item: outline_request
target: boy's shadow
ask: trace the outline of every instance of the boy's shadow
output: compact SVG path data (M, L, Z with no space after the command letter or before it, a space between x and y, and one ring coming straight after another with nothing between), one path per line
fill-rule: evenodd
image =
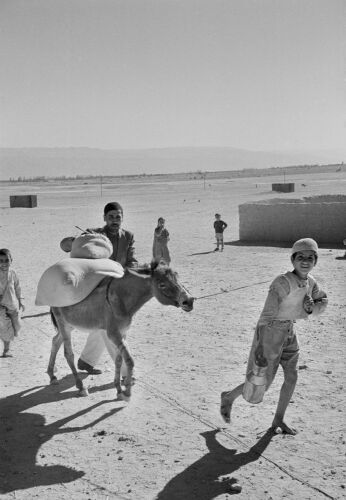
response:
M45 425L45 419L40 413L28 413L27 410L35 406L47 403L61 401L75 397L75 392L62 392L76 385L73 375L69 375L60 380L59 386L39 386L8 396L1 401L0 422L0 469L2 473L0 477L0 494L8 493L17 490L40 486L73 481L83 476L85 472L62 465L55 465L41 466L36 463L36 458L41 446L55 435L74 432L87 429L121 410L123 407L116 407L93 421L80 427L62 427L75 419L104 404L115 400L104 400L64 418L50 424ZM111 388L114 384L107 384L89 389L89 393ZM60 460L64 462L63 455ZM63 451L68 453L68 449Z
M292 246L290 242L279 241L251 241L236 240L232 241L225 241L224 244L226 246L231 246L244 247L242 246L250 247L255 246L268 247L272 247L289 248Z
M224 242L225 247L227 245L241 247L245 246L248 247L256 246L263 247L268 247L289 248L293 245L293 241L278 241L266 240L264 241L260 240L256 241L256 240L252 241L242 240L233 240L235 241ZM318 245L320 249L341 249L345 246L341 243L335 243L332 242L328 243L319 243Z
M234 449L228 449L221 445L216 439L216 435L220 430L212 430L200 434L205 438L209 452L171 480L157 496L155 500L179 500L183 498L191 500L210 500L215 498L222 494L233 494L231 486L236 483L236 479L231 478L224 480L220 480L221 476L229 475L249 463L258 460L270 442L274 434L272 430L268 430L253 447L244 453L239 453Z
M209 251L201 252L189 254L188 256L206 255L209 254L216 252L213 250Z

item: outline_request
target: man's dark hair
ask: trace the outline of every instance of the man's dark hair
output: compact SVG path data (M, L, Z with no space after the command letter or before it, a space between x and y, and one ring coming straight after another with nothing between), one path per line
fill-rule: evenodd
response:
M106 204L104 208L104 215L105 215L110 211L115 210L119 210L123 215L123 209L121 205L117 202L110 202Z

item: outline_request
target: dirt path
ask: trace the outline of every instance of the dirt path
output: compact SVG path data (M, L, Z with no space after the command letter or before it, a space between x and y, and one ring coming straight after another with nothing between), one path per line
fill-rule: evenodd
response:
M145 235L145 218L150 214L165 215L172 235L171 246L175 267L191 292L198 297L218 293L212 297L197 300L192 313L164 307L152 299L136 316L128 339L136 364L136 382L130 403L116 401L112 385L113 369L106 354L101 361L102 376L88 376L89 398L78 398L72 377L60 351L57 362L60 386L49 386L46 371L53 329L48 316L35 316L45 311L32 305L37 279L46 266L62 257L53 245L74 223L83 225L88 217L97 219L104 201L64 199L35 213L34 225L28 222L33 213L5 210L4 228L17 228L3 245L15 249L15 261L27 298L27 317L19 339L13 345L13 358L0 359L1 409L1 432L0 479L2 498L62 500L68 499L187 500L224 500L237 492L231 487L237 483L242 489L239 496L247 500L308 499L344 498L346 493L345 469L346 431L343 416L345 405L345 261L336 260L341 250L322 249L314 275L328 291L329 307L322 317L296 324L301 344L301 353L298 385L286 417L300 431L297 436L272 436L266 432L272 420L282 379L280 373L261 406L250 405L242 400L236 403L231 426L224 424L219 415L219 393L242 382L253 330L264 301L270 279L289 268L288 248L232 245L237 238L236 207L240 199L239 186L234 186L233 199L221 185L218 191L225 218L231 222L224 253L216 254L210 224L202 224L205 211L213 211L216 199L206 198L201 206L195 192L190 193L189 225L184 222L185 210L168 190L164 208L146 202L139 191L127 195L128 216L137 235L138 254L143 261L150 253L151 239ZM77 358L84 344L85 336L75 333L74 348ZM146 209L135 219L135 206L140 203ZM67 202L76 203L76 215L66 208ZM40 242L40 256L33 251Z

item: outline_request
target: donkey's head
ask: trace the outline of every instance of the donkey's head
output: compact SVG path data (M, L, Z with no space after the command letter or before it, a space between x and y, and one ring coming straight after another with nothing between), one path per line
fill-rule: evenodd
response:
M171 269L163 260L159 262L152 262L151 267L153 290L154 295L159 302L165 305L171 305L182 308L183 310L188 312L192 310L194 299L180 282L178 278L178 274Z

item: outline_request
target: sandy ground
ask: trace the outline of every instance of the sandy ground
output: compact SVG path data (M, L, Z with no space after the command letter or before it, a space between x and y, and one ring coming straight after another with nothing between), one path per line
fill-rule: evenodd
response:
M345 405L345 347L346 335L345 290L346 260L335 259L345 252L339 248L322 248L314 275L329 294L329 307L322 317L297 323L301 352L298 385L287 412L287 421L299 430L297 437L267 434L275 409L282 380L281 372L261 405L251 405L240 399L235 405L231 424L226 426L219 415L219 393L242 382L253 331L265 299L269 283L276 275L290 269L289 248L238 244L238 205L246 201L278 197L270 189L270 183L279 179L246 179L214 181L206 186L200 181L103 187L102 198L98 186L51 187L38 185L20 188L0 187L1 246L12 249L16 269L20 277L27 307L22 332L13 345L13 358L0 358L1 414L0 480L2 499L63 499L194 500L225 499L237 493L231 486L238 484L243 489L238 495L246 500L346 498L345 460L346 426L343 416ZM111 361L105 353L100 363L103 375L87 377L90 397L79 398L61 350L57 362L60 386L49 386L46 372L53 330L49 316L36 316L48 309L33 306L38 279L47 267L63 257L58 243L63 236L79 233L73 226L90 227L101 225L103 204L112 200L119 200L125 208L124 226L135 232L138 259L142 262L150 262L153 230L158 216L164 216L171 235L172 266L179 272L181 280L195 297L218 293L212 297L196 300L194 310L190 313L161 305L153 299L142 308L135 317L129 337L129 344L136 363L136 381L130 403L116 401ZM285 180L296 183L298 192L281 196L293 198L304 195L345 194L345 179L320 174ZM224 253L214 253L213 219L217 210L229 225L225 237L226 244ZM38 194L38 207L33 209L8 209L8 195L21 193ZM73 342L77 358L85 342L85 335L75 332Z

